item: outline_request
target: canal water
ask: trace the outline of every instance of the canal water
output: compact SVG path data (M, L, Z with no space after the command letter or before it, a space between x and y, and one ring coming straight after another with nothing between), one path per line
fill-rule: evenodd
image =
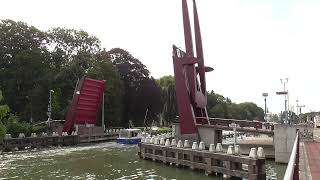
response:
M0 155L0 180L5 179L42 179L46 180L51 179L170 179L193 180L199 180L220 179L213 176L206 176L204 172L192 171L188 169L177 168L159 163L140 159L137 154L138 150L137 146L120 145L113 142L107 142L93 145L70 147L54 147L47 149L33 150L4 153ZM282 179L286 166L284 165L278 165L269 160L266 165L267 171L267 179Z

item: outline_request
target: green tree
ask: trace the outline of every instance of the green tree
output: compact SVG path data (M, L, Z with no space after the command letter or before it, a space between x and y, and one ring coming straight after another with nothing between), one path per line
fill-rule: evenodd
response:
M264 110L256 105L255 103L249 102L244 102L246 103L241 103L239 104L240 112L241 116L240 114L241 119L252 120L263 120L264 118Z
M46 80L49 69L48 65L48 52L46 48L47 37L43 32L32 26L29 26L22 22L17 22L10 20L0 20L0 84L5 97L5 101L9 106L15 112L25 120L30 116L32 103L38 103L43 93L34 94L35 88L41 86ZM45 105L41 106L34 106L34 112L43 112L43 109L47 109ZM36 115L39 119L45 115L45 113L39 113ZM34 97L31 102L29 97Z
M117 69L124 84L124 97L123 99L124 109L122 125L127 126L129 120L133 120L135 126L139 126L144 125L143 121L145 113L148 108L148 119L150 120L155 119L157 115L161 109L161 101L160 88L156 85L155 80L151 77L149 77L150 73L144 64L143 64L136 58L131 55L128 51L118 48L114 48L107 53L111 56L111 61Z
M249 102L242 103L238 104L232 102L229 98L225 98L224 96L217 94L212 91L208 93L208 101L207 108L209 117L222 118L242 119L253 120L263 120L264 118L264 112L262 108L258 107L255 103Z
M226 98L221 95L217 94L212 91L211 92L207 94L208 98L207 109L209 117L222 118L232 118L232 117L229 112L229 108L228 108L231 104L231 100L228 98Z
M104 109L105 115L105 120L106 120L105 124L108 126L121 126L121 123L123 111L123 100L124 88L123 83L117 70L113 65L110 60L109 56L105 50L103 50L97 59L93 64L93 67L88 70L88 76L94 78L98 79L102 79L106 81L105 86L105 111Z
M164 76L159 79L156 80L157 85L161 88L161 102L163 105L162 110L160 114L160 124L162 125L166 125L171 122L173 122L175 118L177 115L176 96L175 91L175 81L173 76L169 75L170 76Z
M48 40L49 38L48 44L50 55L50 65L51 69L50 74L50 79L48 79L48 83L49 89L56 89L59 94L55 94L56 98L55 100L56 102L57 108L59 107L58 113L54 114L56 118L64 118L67 111L68 106L71 101L76 84L77 80L86 74L89 70L93 68L94 64L93 64L99 56L101 49L101 44L98 38L94 36L90 35L86 32L81 30L68 29L62 28L52 28L47 32Z
M8 106L3 104L3 98L1 90L0 91L0 143L1 143L6 133L6 128L3 123L5 118L8 116L9 112L10 111Z
M270 118L270 121L280 123L281 121L281 120L277 114L272 114Z

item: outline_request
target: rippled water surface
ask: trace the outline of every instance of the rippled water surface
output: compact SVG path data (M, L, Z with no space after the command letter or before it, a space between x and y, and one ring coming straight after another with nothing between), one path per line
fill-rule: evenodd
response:
M0 157L0 179L87 179L180 179L184 180L213 179L218 179L217 177L209 176L205 176L204 172L192 171L188 169L177 168L150 161L145 161L140 159L137 154L138 150L137 146L133 146L119 145L113 142L92 145L75 147L66 147L24 151L9 153L3 153ZM268 161L266 165L268 179L281 179L286 166L280 165L276 165L272 162Z

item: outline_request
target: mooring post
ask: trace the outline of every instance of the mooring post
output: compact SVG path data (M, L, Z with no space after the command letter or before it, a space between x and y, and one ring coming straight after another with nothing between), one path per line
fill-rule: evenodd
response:
M152 160L155 161L156 160L155 155L156 157L156 151L153 147L152 152Z

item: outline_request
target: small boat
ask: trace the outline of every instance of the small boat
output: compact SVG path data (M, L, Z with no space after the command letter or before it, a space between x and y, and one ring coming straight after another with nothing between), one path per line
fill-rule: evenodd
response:
M142 135L142 131L139 129L121 129L119 134L119 138L117 138L117 143L122 144L139 144L137 143L141 142Z

